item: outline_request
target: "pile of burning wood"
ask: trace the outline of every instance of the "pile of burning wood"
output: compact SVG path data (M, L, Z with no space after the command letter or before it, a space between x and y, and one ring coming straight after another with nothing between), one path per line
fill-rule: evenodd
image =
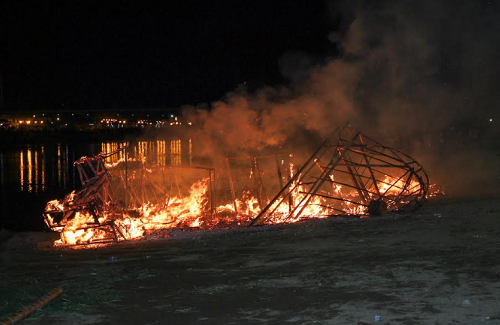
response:
M422 167L411 157L393 148L387 147L351 128L345 128L334 133L298 168L287 157L273 156L221 158L221 167L216 174L216 168L195 166L149 166L143 161L128 158L126 147L118 150L125 151L124 158L114 164L106 161L117 152L81 158L74 163L79 175L82 186L61 200L49 201L45 209L44 218L50 229L61 233L61 238L55 245L78 245L101 244L137 238L165 229L176 228L191 228L208 229L296 222L310 218L325 218L335 216L381 215L389 211L397 211L419 208L430 194L428 177ZM276 193L270 200L267 194ZM277 177L269 177L274 172Z

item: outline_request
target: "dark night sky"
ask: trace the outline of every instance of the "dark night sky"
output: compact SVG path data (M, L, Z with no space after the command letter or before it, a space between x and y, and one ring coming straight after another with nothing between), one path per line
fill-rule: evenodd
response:
M431 1L394 0L367 1L361 0L274 1L268 0L238 1L159 1L154 5L101 2L106 4L91 4L87 1L42 1L30 5L8 0L0 3L1 40L0 67L3 72L6 110L61 109L177 108L181 106L209 102L210 111L187 108L181 111L201 127L203 138L213 141L204 147L244 149L249 152L280 145L303 134L317 134L320 138L333 126L351 123L367 133L398 141L420 157L428 157L429 170L444 170L441 175L463 174L463 166L476 166L483 174L471 174L470 178L498 179L500 119L498 88L500 77L500 1L443 0ZM246 82L248 92L238 86Z
M9 109L60 108L62 103L71 108L95 108L176 107L180 105L216 100L246 81L250 88L284 83L278 63L283 54L290 51L305 51L323 56L332 50L327 34L336 27L324 1L176 1L159 1L157 5L125 4L89 4L85 2L34 2L28 5L15 1L2 3L2 41L1 62L4 80L5 106Z

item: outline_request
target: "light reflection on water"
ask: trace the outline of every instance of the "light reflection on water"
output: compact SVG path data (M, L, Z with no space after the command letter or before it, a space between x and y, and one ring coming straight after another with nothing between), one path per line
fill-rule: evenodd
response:
M46 176L45 149L43 145L36 147L30 147L19 149L19 183L21 192L26 191L36 193L45 191L46 181ZM6 182L5 181L4 177L2 177L2 183Z
M182 163L182 155L181 144L181 140L173 140L170 142L171 160L171 165L175 166L177 165L181 165Z
M0 166L1 170L0 179L3 191L15 192L40 193L47 191L48 187L55 188L73 188L78 186L75 181L76 177L73 167L74 160L84 155L91 156L100 153L111 153L128 146L127 153L130 158L143 160L148 164L161 166L191 164L193 160L193 145L191 139L175 139L173 140L139 141L134 143L118 141L114 142L104 142L97 145L86 144L79 147L63 144L24 146L12 151L0 152ZM123 150L107 158L107 162L116 162L125 157L125 151Z
M172 140L140 141L134 144L130 144L129 142L110 142L101 144L101 152L106 153L117 153L106 158L106 162L115 163L121 160L124 160L125 154L125 150L117 151L122 148L127 147L127 154L130 159L136 159L145 161L149 165L165 166L170 165L175 166L182 165L182 156L187 154L188 164L192 164L192 157L193 153L192 148L192 142L189 138L187 143L188 151L183 153L182 143L181 139ZM167 150L167 142L169 142L169 150Z
M127 142L109 142L105 143L101 143L101 152L106 153L110 153L115 152L123 147L126 147L130 144ZM120 160L120 159L124 159L125 152L124 151L120 151L113 155L107 158L106 159L107 162L114 163Z

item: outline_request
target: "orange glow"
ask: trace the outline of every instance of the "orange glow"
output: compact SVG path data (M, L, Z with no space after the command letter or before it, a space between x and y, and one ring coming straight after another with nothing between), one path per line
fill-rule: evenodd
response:
M170 145L171 161L171 165L176 166L181 165L182 163L182 147L181 140L179 139L177 140L171 140Z
M33 175L32 156L32 152L30 148L28 148L27 153L27 160L28 166L27 164L28 174L28 191L31 192L33 191Z
M45 191L45 155L44 146L41 146L41 154L42 158L41 167L41 191Z
M94 157L92 161L102 161L101 175L110 175L108 184L105 177L92 179L105 185L95 189L104 191L98 195L92 192L94 197L100 196L99 214L88 208L88 201L83 200L75 190L63 200L53 200L48 203L45 211L66 218L63 224L56 223L52 214L45 219L48 226L61 233L61 238L55 245L73 245L104 244L114 241L137 239L162 230L174 228L218 229L233 226L248 226L256 217L271 211L261 224L293 223L312 218L327 218L336 215L331 211L341 212L343 216L364 216L374 200L383 200L394 212L400 208L394 202L402 202L400 198L423 190L421 183L411 173L385 171L364 180L363 189L355 188L340 176L331 174L324 181L325 187L311 195L311 187L308 181L299 182L304 170L299 164L297 168L290 158L295 157L291 153L286 157L272 157L273 170L281 168L278 200L271 200L253 187L265 173L257 167L257 161L250 169L247 165L234 172L240 182L238 190L228 187L234 180L225 180L224 186L219 172L215 175L215 169L192 166L197 173L200 169L206 174L183 175L179 170L186 170L186 162L182 166L182 146L181 139L170 140L169 147L166 140L150 141L140 141L132 148L128 148L129 143L121 142L102 143L102 154ZM191 165L193 146L190 138L185 146ZM58 168L63 164L61 149L58 145ZM426 197L431 197L438 192L431 187ZM316 160L312 160L321 170L325 169ZM28 150L28 165L33 158ZM127 169L123 169L123 162L129 163ZM214 192L220 200L214 203ZM127 159L124 152L123 147L127 147ZM21 187L25 177L21 173ZM21 167L23 167L23 157L21 152ZM171 156L167 160L167 148ZM35 151L35 166L38 157ZM208 169L210 177L205 177ZM284 181L289 181L284 188ZM109 193L118 194L112 197Z
M20 170L19 180L20 190L29 192L38 193L45 190L45 156L44 147L43 145L37 148L28 147L19 151L19 172Z
M20 168L19 166L20 172L20 190L23 191L24 189L25 176L24 173L24 157L23 150L21 150L20 153Z

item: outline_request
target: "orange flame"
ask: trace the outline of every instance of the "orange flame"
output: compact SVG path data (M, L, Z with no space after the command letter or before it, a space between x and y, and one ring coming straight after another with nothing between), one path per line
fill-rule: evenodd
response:
M171 197L162 204L147 203L136 209L117 214L111 207L105 206L101 217L97 221L95 216L86 211L76 211L72 217L67 219L63 226L59 226L50 214L46 214L46 222L48 226L57 231L61 231L61 239L55 242L55 245L101 244L112 236L116 241L140 238L154 231L182 227L209 229L231 225L246 225L256 217L261 211L258 200L248 192L244 193L242 198L236 200L237 213L235 213L233 204L227 204L216 207L210 215L209 207L208 188L209 178L204 178L191 185L188 196L177 196ZM269 210L273 210L277 207L272 219L265 221L270 224L291 223L310 218L328 218L330 207L322 196L313 196L309 201L305 200L306 191L301 184L292 184L289 190L293 192L290 201L278 206L278 201ZM340 202L340 208L349 215L361 215L366 213L366 206L354 203L359 196L356 190L347 190L342 186L336 183L332 183L332 192L345 200ZM403 191L411 192L420 190L420 184L414 179L406 185L406 180L387 176L383 181L379 181L377 185L380 193L397 196ZM53 200L47 203L46 211L58 211L64 215L71 212L66 208L62 201ZM75 192L71 192L64 200L71 203L75 196ZM291 166L291 177L293 177L293 166Z

